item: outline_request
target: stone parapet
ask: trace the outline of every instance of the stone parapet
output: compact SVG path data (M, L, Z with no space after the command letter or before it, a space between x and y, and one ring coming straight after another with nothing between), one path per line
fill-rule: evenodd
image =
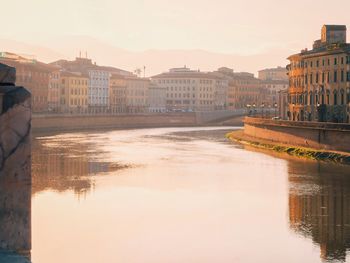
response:
M4 65L0 63L0 262L6 262L6 258L17 258L16 253L21 255L30 256L31 244L31 141L31 95L25 88L15 86L15 69Z

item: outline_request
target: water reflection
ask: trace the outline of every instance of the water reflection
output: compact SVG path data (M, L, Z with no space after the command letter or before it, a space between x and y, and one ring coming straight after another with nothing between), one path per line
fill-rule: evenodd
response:
M90 133L74 133L40 137L33 141L33 246L32 255L33 261L54 263L69 262L243 262L295 262L346 261L346 251L349 247L349 198L350 190L349 167L306 161L295 158L281 159L281 155L271 153L263 154L259 151L248 151L241 146L235 145L225 140L225 130L197 128L174 128L170 129L152 129ZM321 259L317 248L321 248Z
M289 161L288 165L289 169L289 217L291 229L300 234L311 239L320 246L321 254L321 259L328 261L339 260L337 261L346 262L346 252L350 247L350 180L349 167L337 165L313 162L293 161Z
M93 175L99 175L125 168L127 166L122 166L115 163L105 162L97 158L103 153L100 152L96 153L91 141L83 141L87 136L78 134L73 137L67 138L63 136L47 137L41 137L33 139L32 166L33 194L50 189L56 191L61 192L70 190L74 192L77 197L84 196L94 188L95 182ZM89 136L89 140L93 140L93 136Z

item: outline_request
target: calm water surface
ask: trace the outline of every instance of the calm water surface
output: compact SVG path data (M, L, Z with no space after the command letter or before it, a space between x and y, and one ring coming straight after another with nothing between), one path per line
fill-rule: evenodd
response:
M350 247L350 171L349 167L274 156L263 152L258 152L227 142L224 136L227 131L221 128L168 128L119 131L108 131L85 133L69 133L51 136L39 136L34 139L33 152L32 223L32 263L70 263L125 262L129 263L192 262L342 262L349 260L348 251Z

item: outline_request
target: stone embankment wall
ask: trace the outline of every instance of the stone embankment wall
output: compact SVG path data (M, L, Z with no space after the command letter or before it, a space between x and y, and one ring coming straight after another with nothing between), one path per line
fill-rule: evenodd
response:
M281 121L266 119L246 117L244 120L244 134L254 137L269 140L273 142L281 143L319 149L350 152L350 125L348 124L327 123L309 122L301 122Z
M220 124L222 119L226 119L231 117L240 116L245 113L242 111L219 111L215 112L196 112L157 114L131 115L58 115L48 114L34 115L32 121L32 127L34 132L57 131L82 130L102 128L113 128L117 129L134 128L171 127L181 127L205 125L215 125L214 121Z
M22 87L15 87L15 69L4 65L0 64L0 255L3 251L29 255L31 247L31 149L30 145L31 121L31 108L30 93Z
M202 124L214 122L218 122L226 120L226 119L244 115L248 112L244 109L238 109L233 111L229 110L210 111L208 112L196 112L196 119L198 124Z
M179 114L135 115L39 115L33 116L32 123L34 132L49 131L59 131L80 130L84 130L100 128L136 128L159 127L191 126L196 125L196 117L194 113L189 113L183 114L177 113Z

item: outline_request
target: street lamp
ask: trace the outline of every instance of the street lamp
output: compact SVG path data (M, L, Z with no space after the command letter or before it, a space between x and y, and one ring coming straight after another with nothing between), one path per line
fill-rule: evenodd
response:
M252 105L248 104L246 106L248 110L248 116L252 115L251 114L251 109L250 111L251 106Z
M264 101L261 105L261 113L262 117L261 115L262 119L264 116L264 110L265 104Z
M277 117L277 107L278 105L275 101L274 105L275 113L275 117Z

